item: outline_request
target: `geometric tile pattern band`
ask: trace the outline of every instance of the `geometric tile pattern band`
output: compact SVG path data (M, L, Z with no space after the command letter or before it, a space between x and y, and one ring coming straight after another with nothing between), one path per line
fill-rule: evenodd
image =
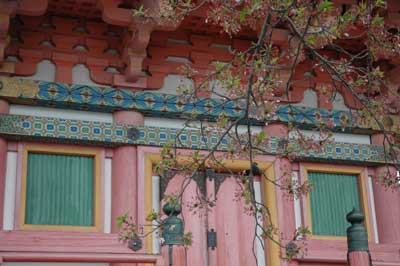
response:
M134 145L163 146L168 143L175 142L177 147L182 148L209 150L214 148L217 150L226 151L232 146L228 139L223 139L217 147L216 145L220 137L212 134L205 136L198 130L192 129L183 129L152 127L143 126L139 127L133 127L129 125L99 122L30 116L10 115L0 115L0 135L4 136L11 139L16 139L54 142L59 143L68 143L84 145L96 145L108 147L112 147L124 145ZM335 160L369 164L384 163L385 159L383 147L379 146L360 144L353 144L333 142L325 146L323 152L319 153L307 152L298 152L298 158L323 161L328 160ZM280 154L287 141L283 138L269 137L263 148L267 154L275 155Z

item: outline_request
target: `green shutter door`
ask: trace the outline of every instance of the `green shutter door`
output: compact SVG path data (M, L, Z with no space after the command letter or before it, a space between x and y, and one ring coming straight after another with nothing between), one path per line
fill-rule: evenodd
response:
M349 225L346 220L346 214L351 211L354 207L359 209L360 206L357 175L335 174L329 173L309 172L308 175L309 181L311 181L313 185L313 189L310 193L310 198L312 226L312 234L317 235L342 236L346 236L346 230Z
M28 158L26 195L25 224L48 225L89 226L94 225L94 158L90 157L53 154L29 153Z

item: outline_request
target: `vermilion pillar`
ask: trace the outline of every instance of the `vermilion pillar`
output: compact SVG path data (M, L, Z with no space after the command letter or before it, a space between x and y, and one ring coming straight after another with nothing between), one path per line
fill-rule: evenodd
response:
M111 202L112 206L111 215L111 233L118 233L117 222L117 217L127 212L132 216L133 220L137 225L138 221L137 213L138 196L138 192L137 188L138 184L137 175L137 150L136 146L122 146L115 149L114 152L112 162L112 197ZM144 118L142 114L134 111L118 111L113 114L114 123L124 124L133 126L140 126L144 124ZM112 263L111 266L134 266L137 264L128 264Z
M138 222L137 215L137 202L138 198L137 191L137 151L136 146L122 146L115 149L114 151L112 163L112 191L111 232L115 233L118 232L116 218L121 215L127 212L132 216L134 221ZM114 122L117 123L135 126L140 126L144 124L144 118L142 114L134 111L118 111L114 113Z
M398 225L400 218L400 193L399 189L394 189L396 190L386 188L378 181L378 177L389 175L396 176L396 167L384 165L376 168L373 188L377 223L379 243L400 243L400 228ZM384 138L383 134L377 134L372 137L372 144L377 145L383 145Z
M6 171L7 155L7 142L5 138L1 137L0 138L0 229L3 229L3 212L4 208L5 180ZM9 103L4 100L0 99L0 115L3 114L7 114L9 111Z
M278 218L279 222L279 228L280 234L284 240L291 240L296 230L295 217L294 203L294 199L286 196L284 191L277 189L276 193L277 199ZM292 168L291 162L285 157L281 157L276 159L274 167L275 169L275 178L282 180L287 178L291 178ZM267 137L271 137L288 138L288 128L286 124L275 123L264 126L264 132L267 133ZM295 266L299 265L298 261L292 260L293 261L282 260L282 265L287 266Z

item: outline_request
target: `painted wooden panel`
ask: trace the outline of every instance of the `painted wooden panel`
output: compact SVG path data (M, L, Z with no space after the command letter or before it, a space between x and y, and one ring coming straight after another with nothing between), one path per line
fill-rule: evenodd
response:
M372 204L370 204L370 206L372 221L373 231L375 243L378 244L379 242L379 237L377 224L377 220L376 213L374 196L373 185L372 177L370 176L368 176L368 193L370 196L370 202L372 202Z
M108 266L111 264L107 263L80 263L60 262L15 262L4 262L3 261L2 266Z
M166 194L176 194L180 192L182 187L186 187L183 196L183 209L182 216L185 226L185 232L190 231L193 235L193 244L187 251L187 265L231 266L256 265L257 245L254 241L255 231L255 226L254 217L250 215L246 212L244 202L235 200L235 194L239 189L238 180L234 178L227 178L220 187L217 195L216 206L212 209L212 213L205 213L204 210L196 210L195 214L190 209L189 205L194 202L196 193L198 193L196 184L193 180L189 181L182 176L177 175L170 181L166 190ZM214 251L207 247L207 225L215 227L217 234L217 247Z
M103 221L104 233L110 233L111 231L111 213L112 205L111 207L112 201L112 159L110 158L105 158L104 163L104 204Z
M256 245L253 246L253 241L255 234L255 225L254 218L246 213L244 203L235 199L235 193L239 190L238 180L234 178L227 178L222 184L218 191L215 212L217 239L217 264L209 266L232 266L253 265L257 265L255 257L257 253Z
M99 122L112 123L113 122L113 118L111 113L96 112L90 111L75 110L63 108L55 108L36 106L32 106L15 104L11 104L9 114L35 116L54 118L67 119L75 119L89 121Z
M54 154L49 154L29 153L28 159L26 197L25 224L57 225L69 225L90 226L94 224L94 159L91 157Z
M302 221L301 204L300 199L297 197L295 197L293 203L294 201L294 208L295 214L294 212L295 220L295 227L296 229L300 227L302 225ZM299 184L299 179L298 172L294 171L293 170L291 177L292 177L292 181L296 184Z
M266 266L265 253L265 252L264 248L266 243L262 237L263 229L258 226L257 225L256 231L258 239L256 239L256 243L255 244L257 251L257 266ZM258 202L262 202L261 186L261 182L259 181L255 181L254 184L254 196L256 201ZM258 213L257 216L257 220L258 224L263 224L263 219L262 214Z
M304 263L298 264L301 266L347 266L347 264L343 263L329 263L322 262L318 263Z
M185 232L191 232L193 236L192 240L193 240L192 244L187 250L186 258L187 262L186 265L207 265L207 254L206 225L205 221L206 217L202 211L199 211L195 214L191 211L189 205L195 200L194 197L198 192L196 184L192 179L189 180L181 175L177 175L172 178L168 185L166 189L166 194L169 195L173 194L178 195L184 187L184 191L182 199L182 213L181 217L184 221ZM226 266L223 264L219 264L219 266ZM225 265L228 266L229 264Z
M3 222L3 230L14 230L14 222L15 200L16 187L17 169L17 152L11 151L7 151L7 166L6 173L5 188L4 199Z
M313 239L311 240L307 240L306 244L307 246L307 252L297 260L301 261L301 265L306 265L310 266L321 265L341 264L346 265L347 257L347 244L346 240L332 240L328 241L324 240L317 240ZM398 244L381 244L377 245L370 242L369 247L373 261L373 265L400 265L400 255L398 252Z
M143 251L134 252L123 243L118 240L118 234L111 234L88 232L72 232L50 231L24 230L18 230L16 231L0 231L0 252L51 252L74 253L97 253L130 254L136 254Z
M346 230L349 225L343 217L354 208L360 209L360 204L358 188L357 175L336 174L332 173L308 172L308 179L313 183L313 189L310 194L310 200L312 227L312 231L314 235L346 236Z
M161 212L160 211L160 177L156 175L153 175L152 178L152 210L157 213ZM152 224L153 225L152 229L153 229L152 237L153 244L152 242L153 254L160 254L161 249L160 236L160 231L158 228L158 223L155 221L153 221Z
M4 220L4 208L5 192L7 169L8 146L7 142L4 138L0 137L0 229L3 230ZM2 103L0 99L0 107Z
M371 144L371 140L370 135L362 134L337 133L335 132L336 133L332 133L332 135L331 140L335 142L347 143L362 144L370 145ZM321 140L325 138L325 136L321 136L320 132L316 132L311 130L300 130L300 131L303 135L304 136L312 138L314 140ZM289 133L289 137L292 138L297 139L300 137L297 131L290 131Z

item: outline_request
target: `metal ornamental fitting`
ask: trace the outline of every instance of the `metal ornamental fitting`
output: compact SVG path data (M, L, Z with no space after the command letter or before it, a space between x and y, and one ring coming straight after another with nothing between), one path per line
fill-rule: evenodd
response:
M138 237L132 239L128 242L128 246L131 250L136 251L140 250L142 247L142 240Z
M178 203L171 205L170 203L166 203L163 207L163 211L168 217L163 221L162 230L162 237L164 240L163 245L183 245L183 238L184 232L183 221L177 216L182 212L181 205Z
M364 219L365 219L364 214L354 208L351 212L346 215L346 219L351 225L347 230L348 252L357 251L369 251L368 242L368 236L367 231L363 223Z

